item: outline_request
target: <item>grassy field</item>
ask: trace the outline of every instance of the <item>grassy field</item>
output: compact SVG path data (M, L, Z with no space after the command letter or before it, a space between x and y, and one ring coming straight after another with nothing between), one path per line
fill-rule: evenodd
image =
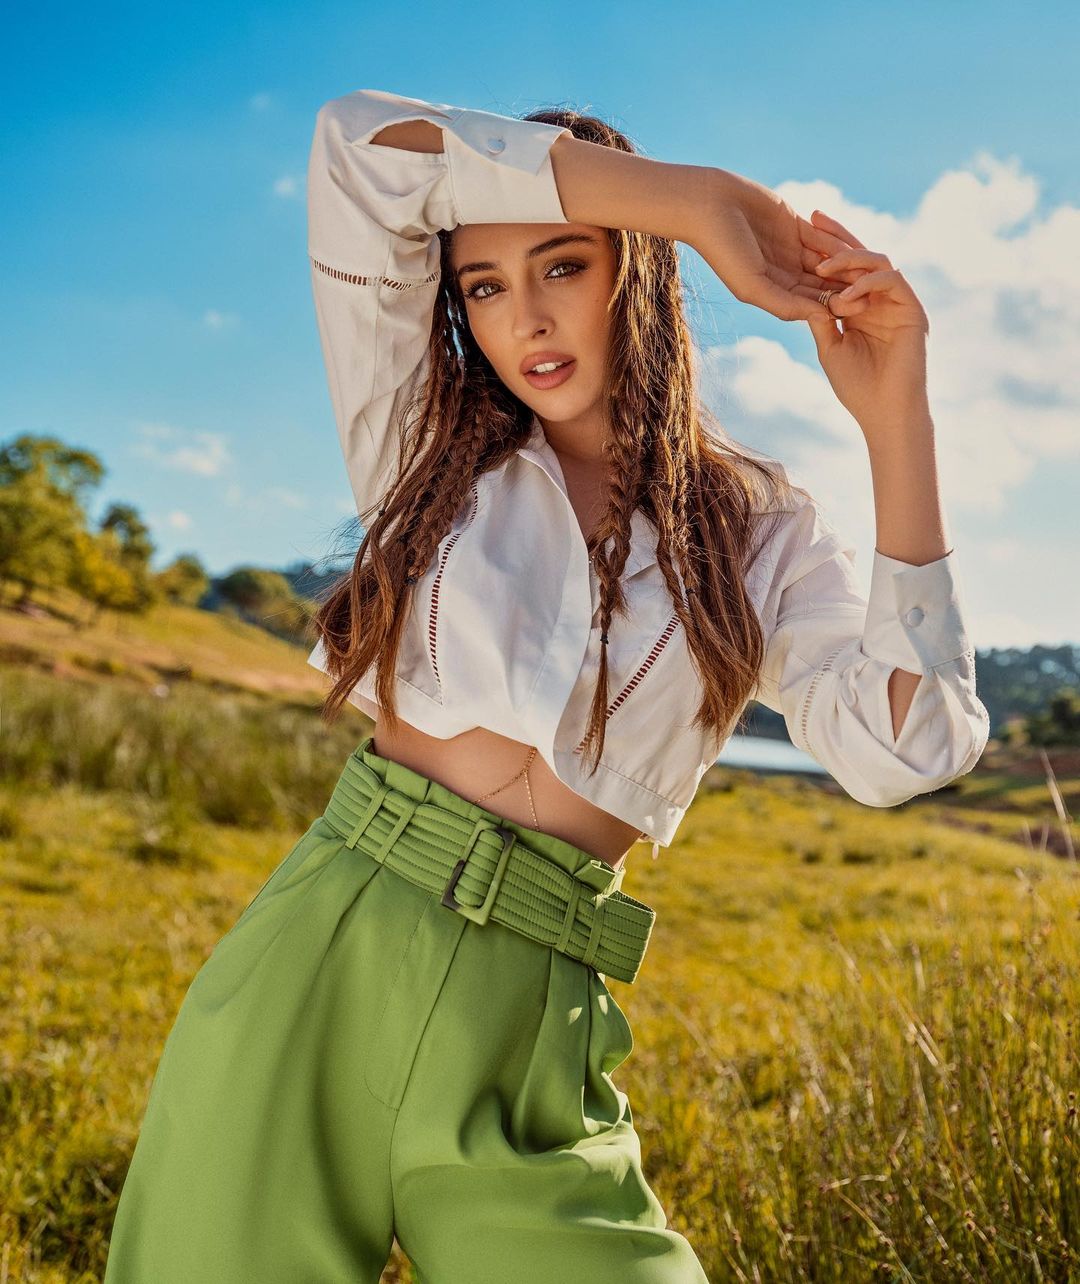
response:
M713 768L671 848L653 863L644 844L633 853L624 889L658 909L655 932L637 984L609 983L634 1027L635 1049L615 1078L630 1097L651 1184L715 1281L1080 1281L1080 1125L1077 1120L1080 885L1075 862L1028 845L1060 832L1040 766L994 751L955 789L890 810L870 809L810 781ZM161 1046L190 980L268 874L324 804L343 758L371 725L358 713L330 732L313 711L322 680L284 643L196 612L152 624L156 636L98 652L58 623L0 615L0 854L0 1284L100 1281L113 1212ZM1076 754L1051 756L1070 812L1080 803ZM406 1256L397 1249L384 1281L412 1280ZM229 683L228 645L244 651L244 681ZM166 639L197 637L199 663ZM72 652L97 656L97 666L71 663ZM157 664L193 675L170 680Z
M60 591L45 596L49 611L31 615L0 608L0 662L40 668L62 676L108 675L131 689L145 689L155 685L189 681L217 690L269 694L314 705L321 699L327 679L304 661L304 654L286 642L228 615L162 603L137 618L107 613L94 623L82 624L90 610L72 594Z

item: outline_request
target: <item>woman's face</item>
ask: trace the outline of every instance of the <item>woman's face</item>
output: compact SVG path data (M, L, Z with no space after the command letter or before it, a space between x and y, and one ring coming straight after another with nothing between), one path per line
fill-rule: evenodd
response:
M616 279L616 254L605 228L584 224L505 224L461 224L452 234L451 263L463 295L472 335L504 384L545 422L561 422L589 415L600 403L608 355L610 320L607 310ZM569 376L550 388L530 379L524 370L546 351L572 360Z

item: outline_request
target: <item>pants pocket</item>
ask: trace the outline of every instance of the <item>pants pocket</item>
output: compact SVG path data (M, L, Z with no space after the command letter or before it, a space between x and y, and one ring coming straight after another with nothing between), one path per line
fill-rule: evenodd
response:
M595 1043L597 1048L597 1064L602 1073L611 1074L627 1060L635 1045L632 1028L625 1013L614 997L603 978L592 972L590 982Z

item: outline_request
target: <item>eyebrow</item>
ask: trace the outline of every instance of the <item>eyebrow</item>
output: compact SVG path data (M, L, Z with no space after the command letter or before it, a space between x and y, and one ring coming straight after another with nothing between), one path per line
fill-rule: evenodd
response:
M594 245L598 244L597 239L591 235L580 233L572 233L559 235L534 246L526 254L526 259L532 259L562 245L573 243L588 243ZM486 260L463 265L457 269L455 276L459 279L466 273L480 271L497 270L499 266L498 261Z

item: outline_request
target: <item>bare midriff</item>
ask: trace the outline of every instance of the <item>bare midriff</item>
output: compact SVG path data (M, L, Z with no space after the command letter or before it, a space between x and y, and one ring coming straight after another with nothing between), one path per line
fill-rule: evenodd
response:
M505 819L558 837L618 869L643 832L591 803L565 785L532 746L478 726L449 738L436 738L399 719L392 733L381 716L375 724L373 747L376 754L410 768Z

